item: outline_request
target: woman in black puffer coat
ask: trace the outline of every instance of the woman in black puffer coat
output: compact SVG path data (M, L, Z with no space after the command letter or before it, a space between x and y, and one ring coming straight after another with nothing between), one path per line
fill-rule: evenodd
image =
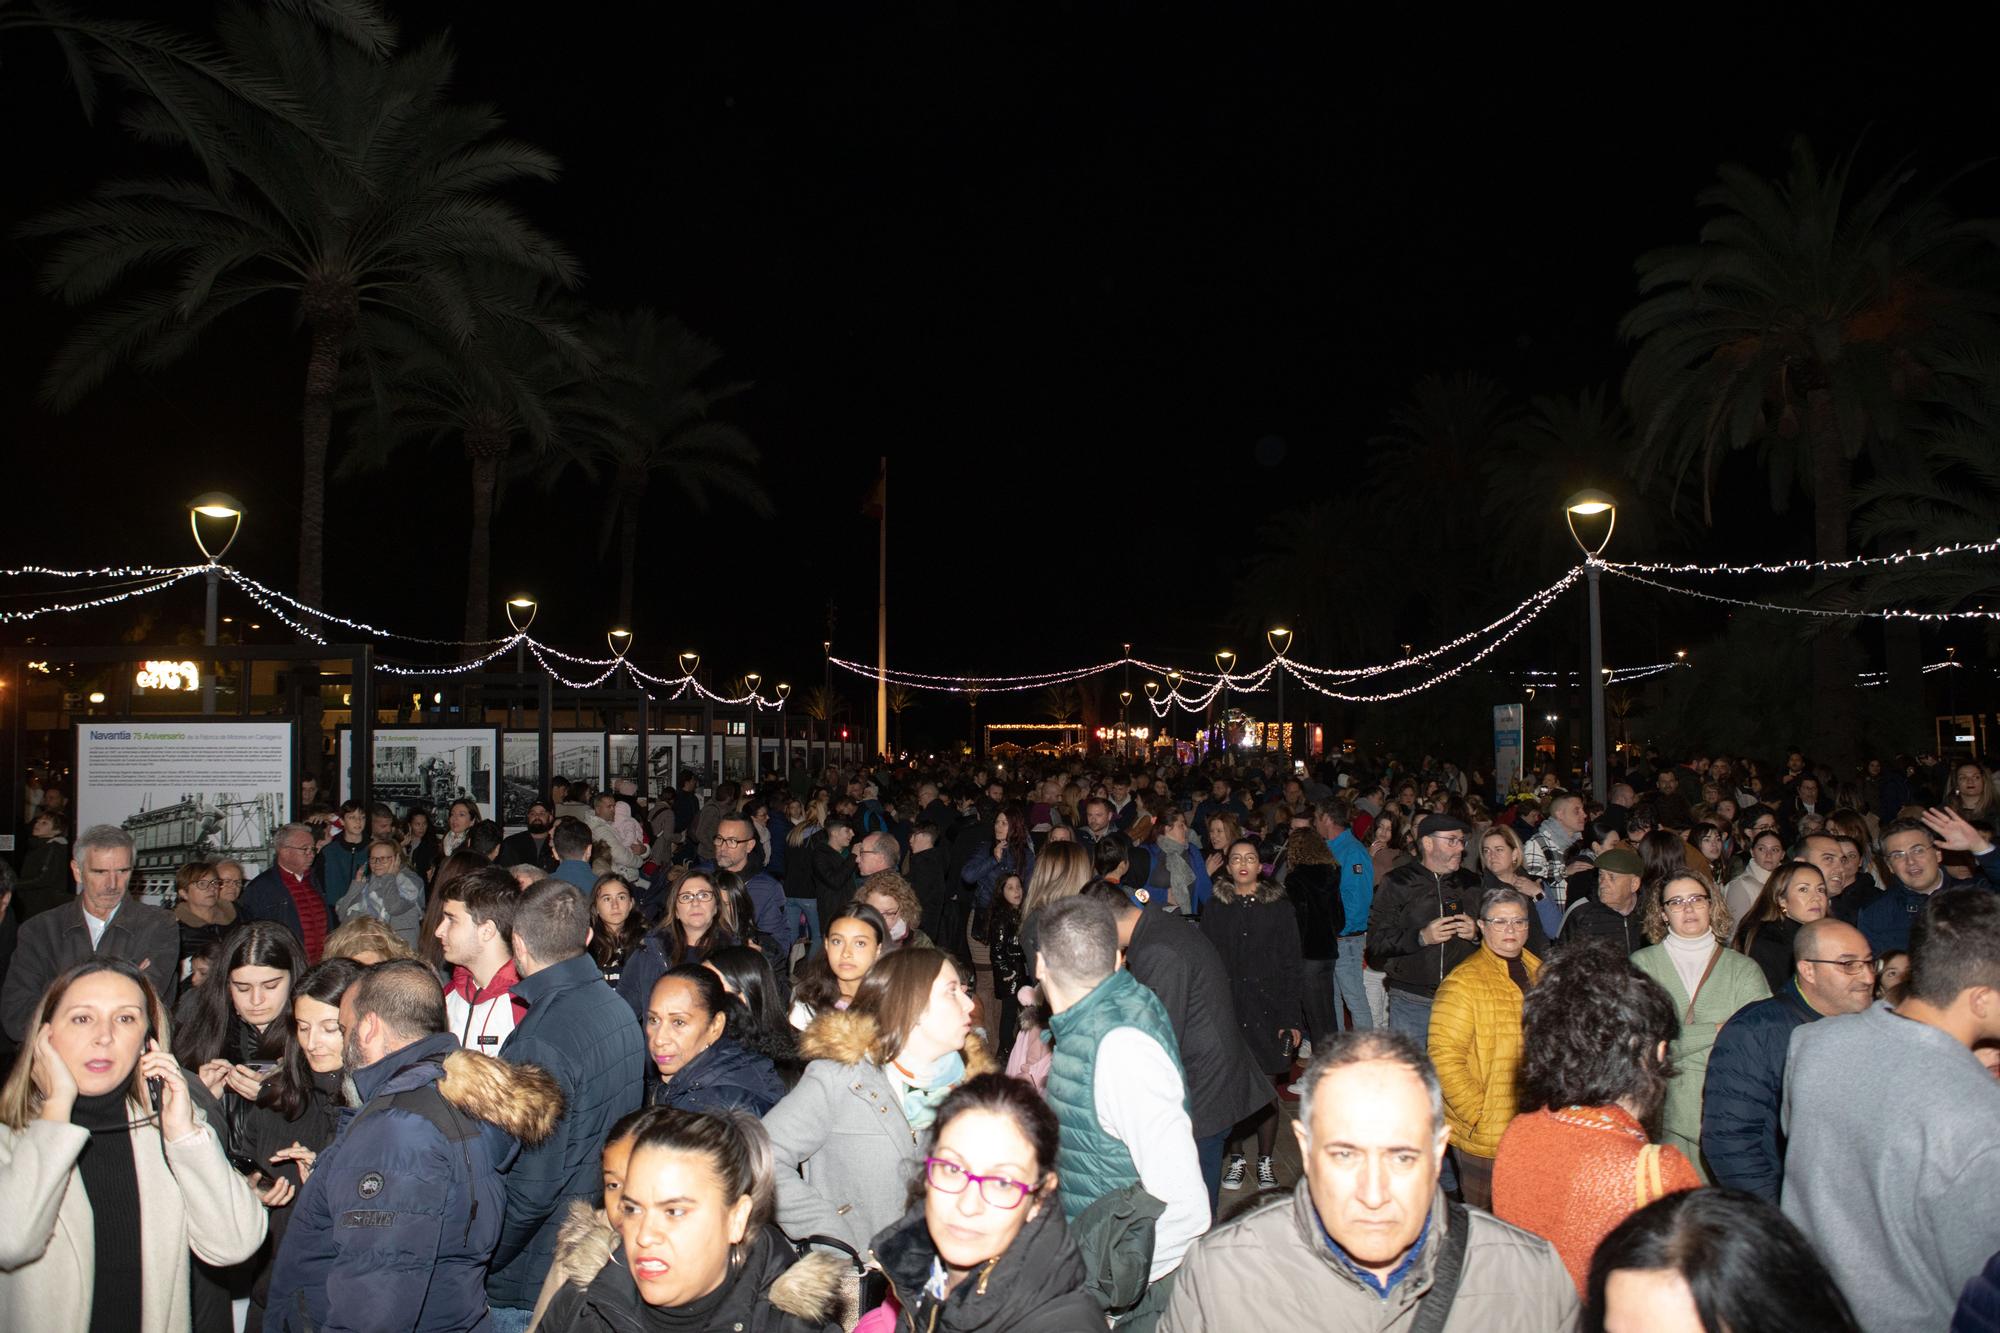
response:
M559 1242L555 1264L561 1283L535 1327L541 1333L629 1333L645 1329L743 1330L747 1333L839 1333L845 1262L840 1256L814 1255L802 1259L770 1222L774 1207L771 1155L760 1125L748 1115L665 1111L638 1132L622 1184L615 1231L593 1213L572 1215ZM685 1211L711 1222L702 1229L675 1215Z
M875 1237L871 1248L903 1307L897 1333L1072 1333L1103 1327L1105 1314L1085 1289L1085 1264L1065 1224L1053 1171L1059 1133L1054 1114L1029 1083L999 1073L972 1077L953 1091L937 1110L914 1206L903 1218ZM941 1295L931 1286L934 1269L944 1274Z

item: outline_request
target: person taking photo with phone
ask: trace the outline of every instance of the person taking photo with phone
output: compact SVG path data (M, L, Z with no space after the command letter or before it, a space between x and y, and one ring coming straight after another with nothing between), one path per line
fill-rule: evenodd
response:
M159 1037L169 1033L169 1017L145 975L129 961L110 958L85 962L57 975L31 1012L30 1044L0 1089L0 1250L0 1327L81 1333L100 1327L162 1333L191 1327L189 1254L213 1265L235 1264L253 1255L266 1235L266 1213L246 1179L229 1167L219 1139L191 1097L187 1076Z

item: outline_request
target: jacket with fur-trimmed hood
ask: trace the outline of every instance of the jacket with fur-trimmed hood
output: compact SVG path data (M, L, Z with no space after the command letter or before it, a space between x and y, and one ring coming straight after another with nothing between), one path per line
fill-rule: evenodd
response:
M725 1279L714 1308L705 1312L704 1328L749 1333L830 1333L843 1327L851 1312L845 1290L846 1261L833 1254L815 1254L799 1259L775 1228L763 1227L738 1250L741 1256ZM566 1217L533 1329L540 1333L636 1333L647 1326L644 1305L627 1265L619 1237L600 1211L576 1204Z
M546 1071L461 1050L449 1032L420 1039L352 1075L360 1107L343 1109L335 1140L322 1150L293 1207L293 1216L271 1278L265 1332L391 1328L479 1333L491 1328L485 1289L486 1268L500 1237L507 1202L502 1176L524 1144L540 1143L553 1133L565 1109L558 1085Z
M1260 880L1252 894L1236 895L1220 881L1200 920L1200 928L1221 957L1230 979L1232 997L1240 1030L1258 1068L1266 1074L1284 1073L1291 1063L1280 1042L1280 1030L1297 1028L1300 1024L1303 953L1298 917L1284 890L1270 880Z
M799 1039L800 1056L809 1062L799 1084L765 1116L763 1123L770 1136L777 1165L777 1224L796 1241L817 1235L833 1237L861 1252L876 1234L901 1217L907 1205L923 1136L905 1117L897 1087L870 1056L879 1032L874 1018L862 1012L830 1010L818 1014ZM968 1036L963 1053L966 1077L1000 1069L976 1032Z

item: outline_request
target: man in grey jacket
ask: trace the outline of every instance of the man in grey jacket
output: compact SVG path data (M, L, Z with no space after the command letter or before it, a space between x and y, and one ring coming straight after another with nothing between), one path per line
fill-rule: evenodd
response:
M1306 1173L1293 1192L1242 1214L1195 1243L1183 1263L1160 1333L1190 1333L1247 1327L1367 1331L1410 1328L1435 1301L1447 1304L1444 1333L1566 1333L1579 1325L1577 1292L1552 1244L1481 1211L1449 1204L1438 1183L1448 1136L1439 1084L1431 1064L1411 1038L1389 1029L1345 1032L1317 1052L1303 1079L1296 1131ZM1447 1250L1459 1256L1457 1282L1439 1276Z
M34 1008L50 981L70 967L97 957L122 957L139 967L158 993L165 1008L171 1012L176 996L180 929L171 914L141 902L128 894L135 861L134 842L126 831L108 824L88 828L77 840L70 864L79 889L73 902L39 914L20 926L18 943L0 992L0 1025L14 1042L25 1045Z
M1980 887L1935 893L1912 930L1910 971L1903 1002L1816 1022L1793 1033L1785 1076L1784 1126L1789 1137L1782 1192L1782 1207L1814 1243L1868 1333L1943 1329L1950 1325L1960 1292L2000 1247L2000 1208L1994 1205L1992 1183L2000 1169L2000 1091L1971 1048L2000 1040L2000 896Z

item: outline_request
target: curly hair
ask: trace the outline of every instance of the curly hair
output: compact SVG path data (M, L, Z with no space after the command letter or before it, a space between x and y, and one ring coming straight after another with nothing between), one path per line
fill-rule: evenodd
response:
M1679 1022L1671 999L1662 987L1637 968L1614 940L1588 938L1570 943L1554 953L1526 993L1523 1006L1523 1056L1519 1075L1522 1111L1571 1106L1601 1106L1622 1101L1639 1109L1639 1119L1645 1122L1660 1105L1674 1070L1659 1048L1679 1034Z
M1708 896L1711 918L1711 932L1717 941L1725 947L1729 946L1735 921L1710 877L1697 869L1685 867L1656 879L1646 891L1643 925L1644 933L1649 942L1657 944L1667 936L1669 929L1664 907L1665 889L1676 882L1689 881L1699 884Z
M864 902L872 895L888 896L895 901L900 918L911 932L918 930L923 914L921 904L910 882L895 870L882 870L863 878L855 895Z

